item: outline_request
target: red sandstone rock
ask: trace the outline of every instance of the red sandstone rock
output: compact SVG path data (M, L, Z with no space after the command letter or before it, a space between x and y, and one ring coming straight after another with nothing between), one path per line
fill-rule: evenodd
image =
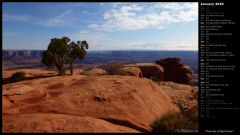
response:
M162 66L163 66L164 70L164 81L171 81L173 82L186 84L189 83L190 80L193 79L193 73L192 69L188 66L181 63L180 64L181 60L180 58L168 58L164 59L160 59L159 61L156 61L156 63Z
M163 75L164 71L163 67L157 64L153 63L136 63L138 64L134 64L124 65L128 67L130 66L135 67L136 67L140 68L143 76L144 77L151 79L152 79L156 78L161 79L161 78Z
M142 77L143 77L142 73L140 68L136 67L122 67L124 68L120 68L129 75L131 76Z
M6 91L10 85L19 85L26 84L30 87L34 87L34 91L23 93L20 95L16 95L2 96L4 100L3 111L3 131L6 132L148 132L151 130L150 125L155 119L173 111L177 111L176 107L172 102L171 98L155 83L148 79L129 76L110 75L100 76L94 76L75 75L71 76L59 76L30 80L9 84L3 85L3 91Z

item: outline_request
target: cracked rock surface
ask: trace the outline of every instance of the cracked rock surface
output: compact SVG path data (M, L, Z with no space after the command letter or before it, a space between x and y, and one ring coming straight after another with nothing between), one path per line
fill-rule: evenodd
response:
M72 76L55 76L53 77L29 80L3 85L3 93L12 93L7 95L2 95L3 106L2 107L2 116L3 120L2 127L3 132L148 132L151 130L150 125L155 119L160 117L167 113L177 111L176 107L172 102L171 98L155 83L149 79L130 76L109 75L97 76L74 75ZM16 94L18 89L14 89L14 92L9 92L15 85L20 86L24 86L26 92L22 92L21 94Z

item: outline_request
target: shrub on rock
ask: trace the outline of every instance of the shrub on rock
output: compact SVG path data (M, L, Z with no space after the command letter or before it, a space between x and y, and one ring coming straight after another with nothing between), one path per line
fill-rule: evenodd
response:
M106 72L106 74L111 75L127 75L127 73L126 72L122 70L122 66L118 64L109 64L104 67L104 68Z
M11 77L9 79L10 82L15 82L20 81L25 79L26 74L23 72L17 72L13 73Z

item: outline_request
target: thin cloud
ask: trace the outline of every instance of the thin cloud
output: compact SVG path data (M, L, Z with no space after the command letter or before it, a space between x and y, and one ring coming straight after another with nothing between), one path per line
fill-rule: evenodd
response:
M29 22L34 23L39 25L48 26L61 26L70 24L73 20L74 19L70 17L72 13L72 11L73 10L69 9L63 12L58 15L55 16L50 19L42 19L38 17L34 17L29 15L20 15L4 14L3 17L3 21L16 21Z
M151 49L162 50L198 50L197 42L192 42L176 41L148 41L150 42L141 43L137 43L131 46L134 48L139 49L144 49L149 50L147 49L153 50Z
M130 43L124 43L124 47L123 44L122 46L123 42L121 39L116 39L111 37L109 34L101 32L94 31L88 30L81 30L80 32L73 34L69 36L73 41L82 40L86 40L88 43L90 47L89 50L117 50L126 49L132 44Z
M78 33L76 33L69 36L72 40L76 41L81 40L86 40L89 44L91 47L92 48L88 48L92 50L93 49L101 49L97 47L99 47L103 45L109 41L109 40L108 36L102 33L97 32L93 32L86 30L82 30Z
M130 41L124 42L124 46L123 44L123 41L120 39L113 38L109 35L105 33L87 30L81 30L80 32L70 35L70 38L75 41L80 40L87 40L90 46L89 50L107 50L117 50L131 49L156 50L198 50L198 45L197 41L145 41L141 42L137 41Z
M51 19L45 21L41 23L42 25L49 26L60 26L69 24L72 20L70 17L70 16L72 12L72 10L70 9L68 10L67 10Z
M150 6L145 6L142 4L114 4L114 6L112 6L110 10L105 11L103 16L104 22L99 24L91 24L90 23L89 28L100 30L105 30L109 31L116 30L131 30L144 29L152 27L162 29L166 28L169 25L175 23L181 23L193 21L197 20L198 14L198 10L197 3L162 3L154 4L156 3L152 4L148 5Z
M3 21L29 21L29 20L34 18L28 15L17 15L7 14L3 14Z

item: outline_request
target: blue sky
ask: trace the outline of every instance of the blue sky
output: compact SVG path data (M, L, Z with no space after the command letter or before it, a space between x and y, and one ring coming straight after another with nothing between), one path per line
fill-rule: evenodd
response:
M47 47L51 38L67 36L74 41L81 40L87 40L90 46L89 50L171 50L198 50L198 7L197 3L169 3L165 2L143 3L97 3L82 3L78 2L74 3L65 2L59 3L39 3L24 3L4 2L3 7L3 49L8 49L45 50Z

